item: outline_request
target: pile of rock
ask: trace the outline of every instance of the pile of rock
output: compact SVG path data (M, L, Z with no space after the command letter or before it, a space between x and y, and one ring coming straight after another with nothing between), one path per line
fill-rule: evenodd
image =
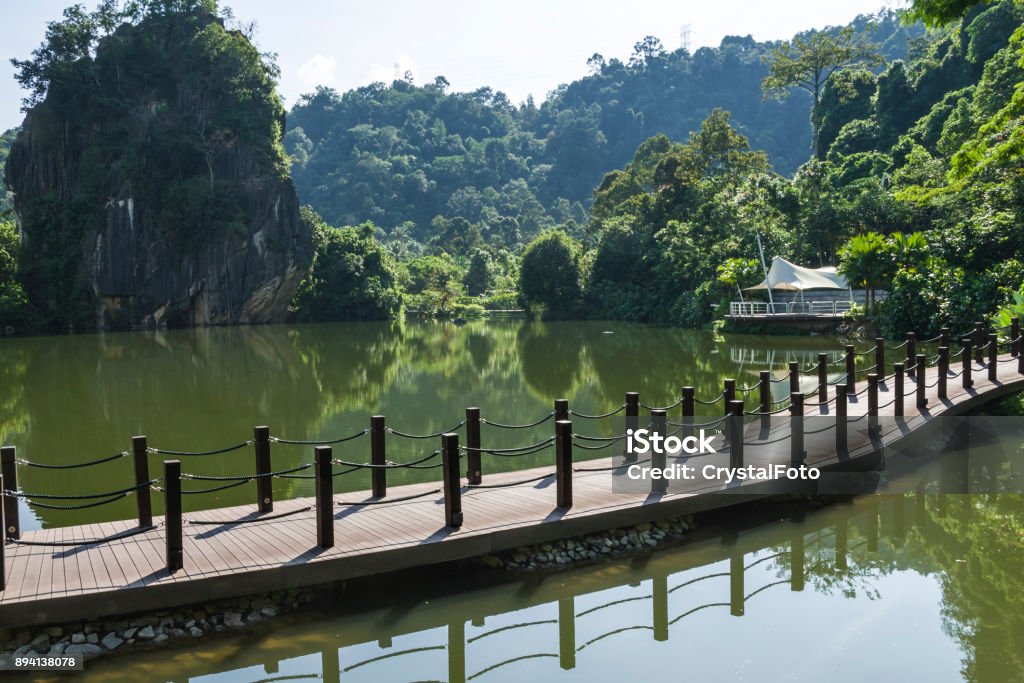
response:
M0 631L0 652L10 652L17 656L33 654L56 656L66 654L81 654L88 659L130 646L158 646L176 639L201 637L207 634L223 632L246 627L294 610L314 599L313 591L308 589L293 589L216 602L204 605L109 621L57 625L12 633Z
M499 554L483 556L479 561L490 567L502 567L510 570L525 571L559 568L603 561L608 559L634 555L638 552L652 549L682 537L695 526L691 515L623 528L577 538L521 547Z

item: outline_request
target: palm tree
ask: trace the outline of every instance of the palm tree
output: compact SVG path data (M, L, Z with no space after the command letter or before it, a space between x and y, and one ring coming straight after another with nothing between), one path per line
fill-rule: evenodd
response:
M868 294L868 305L874 314L876 306L875 290L878 285L883 282L890 268L889 247L881 233L868 232L852 238L839 252L840 262L839 271L852 283L863 284Z

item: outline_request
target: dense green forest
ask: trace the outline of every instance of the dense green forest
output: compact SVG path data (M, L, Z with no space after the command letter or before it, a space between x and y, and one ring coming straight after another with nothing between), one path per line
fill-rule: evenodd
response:
M870 313L889 336L908 330L931 332L945 324L960 330L999 307L1022 282L1020 126L1024 12L1019 4L1006 0L972 8L963 20L931 33L928 44L912 61L894 60L878 75L857 64L835 71L824 84L818 110L818 154L787 179L772 171L767 158L731 125L727 111L714 112L685 145L657 136L640 145L631 164L607 175L597 190L587 231L600 241L582 277L587 284L577 302L560 301L563 308L574 304L593 314L692 325L709 321L714 307L734 286L754 284L760 276L754 262L754 231L763 235L767 251L813 265L836 263L858 284L892 290L889 300Z
M552 109L603 92L608 97L651 83L653 64L686 63L689 77L701 53L645 54L651 42L640 43L630 65L595 64L593 75L560 89L536 111L499 104L505 115L475 129L461 114L460 142L472 141L465 155L425 156L403 127L383 125L399 103L427 102L413 118L438 135L417 140L431 149L452 137L442 104L492 116L501 94L446 95L443 82L419 88L405 81L338 96L323 90L296 106L288 144L292 150L300 127L307 138L302 116L333 106L348 116L362 106L361 124L328 130L325 123L313 128L315 136L326 142L304 145L294 173L300 178L316 168L316 158L331 150L348 150L337 163L350 173L339 173L332 182L362 182L359 192L333 192L341 221L373 219L384 201L399 207L391 221L378 222L377 236L397 258L396 277L416 310L459 311L457 301L492 304L480 291L495 293L517 282L518 303L550 315L624 319L701 326L719 314L735 288L757 282L755 234L761 234L767 252L812 265L836 264L860 287L889 291L889 298L859 313L889 336L911 329L932 333L944 324L959 330L1007 305L1023 280L1019 113L1024 11L1013 1L968 4L960 17L943 4L917 3L913 16L934 28L920 35L910 35L885 13L877 21L797 35L793 40L768 46L746 45L759 54L756 60L737 60L742 41L728 38L716 52L717 64L747 64L757 74L758 104L749 109L739 103L747 86L729 79L730 97L718 92L706 96L721 105L702 113L687 137L667 125L632 148L630 158L596 182L591 195L581 194L560 172L550 147L559 139L559 120L580 109ZM588 159L586 151L607 150L636 134L624 128L606 136L595 120L593 133L576 137L575 169L597 169L615 157L608 152ZM409 174L426 182L432 202L424 211L441 211L427 223L420 206L387 184L408 181ZM799 121L807 148L774 150L771 130ZM479 160L477 182L493 185L456 187L459 181L436 170ZM478 144L476 136L513 131L521 146ZM353 141L388 138L397 154L381 156ZM757 128L757 107L800 107L797 116L776 108L767 127ZM522 172L512 196L498 170L518 167ZM528 199L532 220L508 203L510 196ZM543 170L542 177L531 171L527 158L531 143ZM631 75L616 81L619 87L594 85L613 72ZM364 171L375 167L383 184L371 187ZM408 176L389 165L411 159ZM646 92L664 94L668 88L649 85ZM339 206L358 197L363 208ZM701 108L684 108L679 119Z
M767 251L811 265L838 264L855 283L890 295L861 314L888 333L962 326L1007 304L1021 284L1020 122L1024 16L1019 3L920 0L904 15L888 11L770 44L729 36L716 48L669 52L653 37L638 41L628 62L593 55L587 76L556 89L542 102L511 103L503 93L485 87L470 93L452 92L443 76L419 86L409 77L340 94L324 87L298 99L281 137L276 99L238 104L235 125L282 173L287 162L303 203L302 220L314 237L314 260L290 307L295 320L382 318L410 309L435 314L524 306L558 316L609 318L699 326L714 318L733 291L758 279L754 234L761 234ZM162 205L185 208L167 214L173 231L199 240L228 198L196 176L146 184ZM18 295L17 232L7 225L8 286ZM39 97L55 74L18 63L23 78ZM246 55L264 85L277 74L270 56ZM152 1L162 14L174 14L173 4ZM106 99L85 112L107 112Z
M798 94L785 99L763 97L761 86L773 44L736 36L724 38L719 47L669 52L652 36L637 42L628 63L594 54L587 62L590 75L556 89L538 107L532 99L515 106L504 93L486 87L469 93L450 92L443 75L424 85L413 84L411 77L388 84L377 83L342 94L324 87L302 97L289 113L286 146L293 159L292 173L302 198L330 223L355 225L370 220L381 229L380 235L399 256L435 246L451 252L450 232L464 233L471 224L489 247L517 250L546 227L584 222L593 191L605 172L628 163L640 142L658 133L683 141L716 106L730 110L734 125L767 154L775 170L789 176L806 158L811 136L808 115L809 98ZM922 26L903 26L893 12L858 18L849 27L891 59L902 58L921 41Z

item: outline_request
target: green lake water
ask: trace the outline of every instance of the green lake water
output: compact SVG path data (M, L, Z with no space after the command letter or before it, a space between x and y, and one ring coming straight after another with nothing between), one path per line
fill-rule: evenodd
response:
M1024 681L1024 523L1024 499L1006 495L866 496L795 516L793 507L775 503L704 521L691 543L624 560L525 578L498 577L463 565L338 592L309 611L275 620L273 626L90 662L80 679L94 681L546 681ZM416 434L438 432L461 421L465 406L478 405L486 418L505 423L529 423L550 412L553 397L565 397L580 412L602 412L621 405L624 392L636 389L649 406L673 403L683 385L695 385L698 397L716 397L727 376L752 385L762 369L784 378L788 360L809 368L823 350L838 360L840 339L742 336L607 323L538 323L510 320L456 326L448 323L356 324L218 329L1 340L0 357L6 395L1 401L3 440L29 461L67 465L128 449L132 434L146 434L157 447L181 450L213 449L245 441L259 423L285 439L330 439L363 430L371 413L384 414L393 428ZM70 493L110 490L133 482L129 458L73 471L20 467L22 490ZM132 517L135 505L131 499L75 513L22 507L27 528ZM183 459L185 471L221 475L253 472L252 446L225 455ZM485 444L500 447L539 441L553 432L549 421L535 429L507 432L484 426ZM249 503L255 497L252 483L216 495L186 497L188 509ZM405 461L436 448L435 440L411 441L388 437L388 458ZM310 461L312 447L273 445L275 470ZM550 463L550 451L525 458L484 460L490 470ZM276 479L275 496L311 495L312 483L304 480ZM368 440L339 444L335 455L360 462L368 458ZM365 489L369 477L359 472L335 479L344 490ZM395 482L437 477L436 470L388 473ZM602 435L611 426L587 421L573 430ZM786 382L775 383L779 399L789 390Z
M693 385L699 400L719 396L725 378L736 378L739 386L756 384L760 370L772 369L776 378L785 377L788 360L812 367L820 351L840 360L842 341L832 337L773 337L738 335L717 338L709 332L602 322L537 323L507 320L472 322L462 327L446 322L362 323L183 330L0 340L0 366L7 395L0 399L0 441L16 447L19 458L43 464L64 465L95 460L131 449L132 435L147 435L149 446L176 451L216 450L251 439L254 425L269 425L272 435L291 440L335 439L367 429L370 414L385 414L388 426L408 434L426 435L452 428L462 420L467 406L479 406L483 417L504 424L529 424L551 413L554 398L569 398L571 408L586 414L603 413L622 404L626 391L637 391L646 405L668 405L678 400L682 386ZM92 467L73 469L19 468L19 488L30 493L79 495L115 491L135 484L132 458L126 457ZM23 529L123 519L136 515L132 496L104 506L72 512L22 506ZM221 455L181 458L184 472L210 476L247 475L255 471L253 446ZM509 430L483 425L484 447L505 448L537 443L553 435L552 421L531 429ZM255 483L212 494L184 496L186 511L255 502ZM440 448L440 438L416 440L387 436L387 458L408 463ZM272 445L272 467L276 472L313 461L313 446ZM485 472L553 463L552 449L523 457L485 459ZM277 499L314 494L311 480L274 478L274 494ZM354 462L369 460L368 436L334 446L334 457ZM389 484L441 478L437 469L388 471ZM369 489L367 469L336 478L336 491ZM576 422L574 432L611 436L611 420ZM149 463L151 476L159 476L162 456L152 455ZM779 400L788 394L788 381L771 384ZM609 452L577 450L576 458L603 457ZM720 405L698 407L698 414L720 414ZM830 368L833 382L844 375L841 361ZM188 482L184 488L212 488L211 482ZM155 512L162 511L161 496L153 494ZM803 378L808 387L817 384L813 373ZM857 358L865 366L870 355Z

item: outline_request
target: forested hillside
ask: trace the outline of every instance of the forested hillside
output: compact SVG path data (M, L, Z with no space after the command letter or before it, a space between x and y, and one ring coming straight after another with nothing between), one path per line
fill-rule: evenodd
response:
M669 52L653 37L638 42L628 63L594 54L587 63L590 75L554 90L539 107L532 100L516 106L502 93L485 87L470 93L451 93L444 77L420 86L408 79L369 86L341 94L323 88L302 98L289 114L285 146L294 159L292 173L301 197L330 223L338 225L373 221L400 256L424 246L460 252L452 236L479 233L483 244L516 251L545 227L584 222L594 188L606 172L628 162L639 143L657 133L682 142L715 107L731 111L733 125L767 155L774 170L788 176L807 158L811 140L807 92L782 99L763 97L762 85L772 44L759 43L748 37L726 37L719 47ZM850 28L889 59L901 58L920 45L923 26L903 26L891 11L876 18L859 17Z
M608 174L597 191L588 231L600 239L596 250L575 264L584 285L574 305L564 298L538 302L591 315L698 325L713 318L715 306L759 279L754 232L762 234L769 255L778 254L811 265L837 264L859 286L892 290L888 301L864 314L891 336L908 330L933 331L946 324L960 331L1003 305L1024 279L1024 185L1021 172L1024 102L1024 9L1012 0L974 5L965 18L933 33L928 46L909 61L895 60L877 75L857 65L838 70L826 81L817 112L820 159L811 159L790 179L778 175L723 111L715 112L685 145L658 135L639 146L633 161L622 170ZM802 56L813 63L815 48L806 48Z

